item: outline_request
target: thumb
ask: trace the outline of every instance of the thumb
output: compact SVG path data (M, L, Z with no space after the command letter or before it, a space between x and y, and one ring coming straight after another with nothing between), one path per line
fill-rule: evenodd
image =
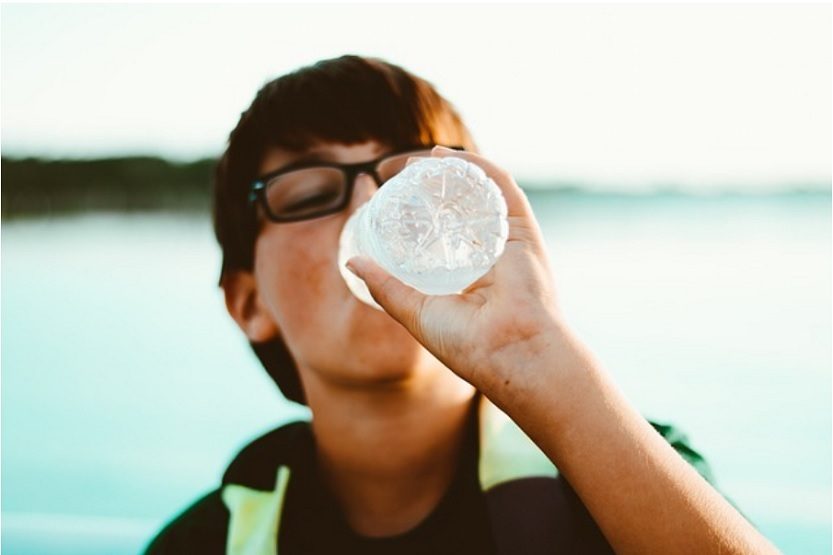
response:
M347 260L346 267L366 283L369 291L376 302L389 314L401 324L420 341L422 340L421 327L421 320L422 312L427 296L413 288L403 283L383 269L371 259L365 256L357 256Z

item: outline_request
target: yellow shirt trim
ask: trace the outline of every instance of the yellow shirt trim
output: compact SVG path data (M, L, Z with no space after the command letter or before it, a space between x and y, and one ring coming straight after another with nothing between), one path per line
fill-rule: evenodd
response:
M480 408L480 444L479 477L482 490L485 491L501 483L516 479L530 477L555 477L559 473L553 463L521 429L503 412L490 402L484 398Z
M229 527L226 548L227 555L277 555L277 544L280 519L290 472L288 467L280 466L276 472L276 486L274 490L265 492L234 484L225 485L222 492L222 498L230 513Z

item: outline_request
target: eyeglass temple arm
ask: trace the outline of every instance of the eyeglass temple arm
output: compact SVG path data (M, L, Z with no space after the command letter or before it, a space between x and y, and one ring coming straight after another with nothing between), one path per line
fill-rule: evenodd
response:
M251 204L256 201L258 196L265 188L265 184L261 181L256 181L252 186L249 195L248 199Z

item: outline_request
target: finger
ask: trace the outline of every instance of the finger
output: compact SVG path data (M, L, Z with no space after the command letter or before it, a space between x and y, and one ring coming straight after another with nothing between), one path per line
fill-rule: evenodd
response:
M507 204L508 216L533 217L532 209L525 194L509 173L488 160L477 154L471 152L454 150L441 146L435 146L431 152L432 156L441 157L451 156L458 157L475 164L484 170L488 176L492 178L498 186L503 194Z
M429 158L425 156L410 156L406 161L406 166L407 166L415 162Z
M365 282L372 297L384 310L400 323L413 335L419 340L422 340L421 325L421 314L426 299L426 295L406 285L387 272L371 259L364 256L357 256L348 260L346 264L347 268Z

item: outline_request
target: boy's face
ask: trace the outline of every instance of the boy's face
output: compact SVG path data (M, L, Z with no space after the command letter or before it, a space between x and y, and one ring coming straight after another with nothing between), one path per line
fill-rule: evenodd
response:
M264 222L256 240L252 286L256 297L255 309L269 324L258 328L260 334L281 335L293 356L306 387L310 378L365 387L375 382L383 387L411 375L421 366L439 364L409 333L387 314L366 305L352 295L339 272L337 262L340 232L350 215L373 195L378 188L372 177L362 174L357 177L351 201L344 211L313 219L289 223ZM377 141L357 144L320 143L302 153L275 148L267 150L259 169L262 174L280 169L302 157L313 154L323 161L342 163L356 163L375 159L389 150ZM252 340L267 340L247 332Z

